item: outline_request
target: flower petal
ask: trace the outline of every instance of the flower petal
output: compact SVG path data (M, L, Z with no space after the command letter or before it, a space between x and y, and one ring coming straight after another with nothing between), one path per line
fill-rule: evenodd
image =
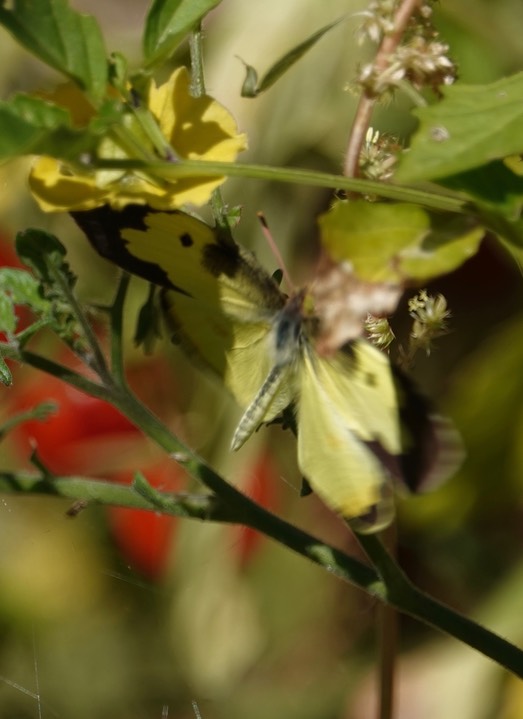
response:
M161 130L179 157L189 159L202 159L218 161L233 161L238 153L246 148L246 139L244 134L239 134L236 124L231 114L219 103L208 96L195 98L190 95L188 71L184 66L174 72L166 83L157 88L153 83L150 88L148 102L149 108L158 120Z
M201 205L207 202L213 190L224 181L225 177L186 177L178 179L170 179L155 171L110 169L88 171L82 173L51 157L41 157L35 163L29 177L30 187L41 209L47 212L85 210L108 204L117 209L130 204L147 204L156 209L175 209L187 204ZM155 117L163 134L179 159L204 159L210 161L233 162L240 151L246 148L245 135L239 133L234 119L224 107L207 95L196 99L190 95L188 71L183 67L174 71L169 80L158 88L153 82L149 91L148 108ZM121 130L102 137L97 148L97 157L106 160L136 159L129 147L144 147L150 155L153 149L143 145L150 140L134 116L130 112L123 117ZM74 111L75 124L84 123L91 119L91 107L76 96L80 93L74 86L62 86L54 92L54 100Z

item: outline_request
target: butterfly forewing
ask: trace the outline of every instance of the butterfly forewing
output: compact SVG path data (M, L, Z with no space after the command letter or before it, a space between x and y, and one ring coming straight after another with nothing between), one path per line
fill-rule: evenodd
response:
M400 443L397 417L392 412L386 420L381 417L382 408L374 415L381 393L385 393L385 400L392 400L386 395L394 390L387 361L378 351L362 342L357 342L353 356L345 357L339 353L332 359L321 357L305 346L300 374L300 396L298 414L298 461L300 468L314 489L327 505L348 519L368 514L372 509L379 518L379 526L373 525L374 531L390 522L393 509L388 497L391 474L372 445L383 442L386 451L399 452ZM365 372L377 373L377 377L370 383ZM354 362L354 356L363 364L359 371Z
M120 266L163 287L161 300L164 316L175 341L202 366L209 368L221 378L242 407L246 407L252 402L271 369L272 361L268 338L275 314L285 305L285 298L272 278L256 262L251 254L234 243L221 241L216 231L197 219L181 212L157 212L145 207L129 206L122 212L116 212L104 207L90 212L74 213L75 218L98 252Z
M339 385L335 376L337 369L324 359L305 350L300 371L300 395L298 411L298 461L300 468L314 489L326 504L346 518L351 518L368 513L371 508L382 501L382 486L387 482L388 476L381 462L359 437L354 428L359 426L359 420L351 415L351 410L346 398L338 393Z
M396 388L388 358L380 351L364 340L357 340L349 344L345 351L336 353L333 358L325 360L330 370L327 374L327 378L331 385L330 394L339 398L340 410L345 415L345 421L363 442L379 444L385 452L395 456L401 454L401 439Z

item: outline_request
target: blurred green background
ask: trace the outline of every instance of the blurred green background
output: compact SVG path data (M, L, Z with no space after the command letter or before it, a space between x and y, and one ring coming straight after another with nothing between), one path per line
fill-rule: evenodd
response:
M369 598L270 542L259 541L241 529L88 508L72 519L64 516L70 504L45 498L5 495L0 500L0 716L6 719L154 719L195 717L194 701L203 719L368 719L375 703L375 605ZM523 442L523 278L519 261L487 238L479 254L458 271L428 288L445 294L452 313L451 330L428 359L420 357L414 371L417 382L457 423L469 455L461 470L447 485L428 496L399 500L399 554L402 565L421 587L515 641L523 641ZM205 22L207 90L231 110L250 140L244 161L339 172L356 99L347 89L357 63L368 57L369 48L357 45L355 33L365 2L301 0L224 1ZM226 450L238 411L218 386L194 370L173 348L163 347L147 361L129 342L129 373L136 388L157 413L234 482L294 523L350 552L358 551L345 527L313 498L300 499L293 441L277 428L262 431L234 458ZM59 469L129 481L129 470L141 466L150 480L164 489L191 485L124 423L103 406L84 404L44 377L16 368L14 388L0 390L4 416L24 404L55 396L62 410L44 438L37 427L2 444L2 467L27 466L30 436L37 437ZM517 719L523 715L523 685L468 648L403 617L398 687L398 718ZM232 179L223 189L228 203L243 206L238 236L271 271L275 264L260 234L255 212L262 210L297 282L307 279L317 254L316 215L328 207L330 193L312 188ZM437 6L437 24L457 63L462 82L484 83L520 70L523 64L523 6L519 0L444 0ZM79 293L90 303L108 300L114 288L114 270L96 258L69 219L40 215L25 186L26 162L0 168L0 227L3 237L2 262L12 262L8 248L16 231L31 226L51 228L69 246L71 265L80 274ZM263 71L282 53L343 12L354 15L330 33L270 91L256 100L240 99L243 68L238 56ZM98 16L110 49L124 51L137 64L146 2L85 1L74 6ZM57 81L2 34L0 84L2 98L19 89L47 87ZM374 127L406 139L413 128L408 102L399 95L394 102L377 110ZM405 329L408 315L402 305L394 322L399 336ZM40 347L60 357L50 338L43 338ZM136 307L145 290L137 281L132 298Z

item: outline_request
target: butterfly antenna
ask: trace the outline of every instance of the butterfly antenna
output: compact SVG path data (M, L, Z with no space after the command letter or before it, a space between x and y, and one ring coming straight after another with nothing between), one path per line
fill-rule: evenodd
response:
M262 231L271 250L277 261L277 263L283 274L286 283L289 289L293 293L297 292L288 272L282 256L269 228L265 217L262 212L258 212L257 215L261 225Z

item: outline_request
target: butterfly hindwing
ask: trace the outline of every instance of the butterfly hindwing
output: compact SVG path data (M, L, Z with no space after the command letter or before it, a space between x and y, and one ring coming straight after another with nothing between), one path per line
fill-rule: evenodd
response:
M396 457L401 450L394 386L387 359L377 350L363 341L353 342L347 355L339 351L333 358L324 358L307 351L304 352L300 374L298 420L298 460L301 469L313 488L327 504L348 519L367 514L374 507L387 506L387 512L380 514L380 524L387 524L390 520L389 486L396 466Z

